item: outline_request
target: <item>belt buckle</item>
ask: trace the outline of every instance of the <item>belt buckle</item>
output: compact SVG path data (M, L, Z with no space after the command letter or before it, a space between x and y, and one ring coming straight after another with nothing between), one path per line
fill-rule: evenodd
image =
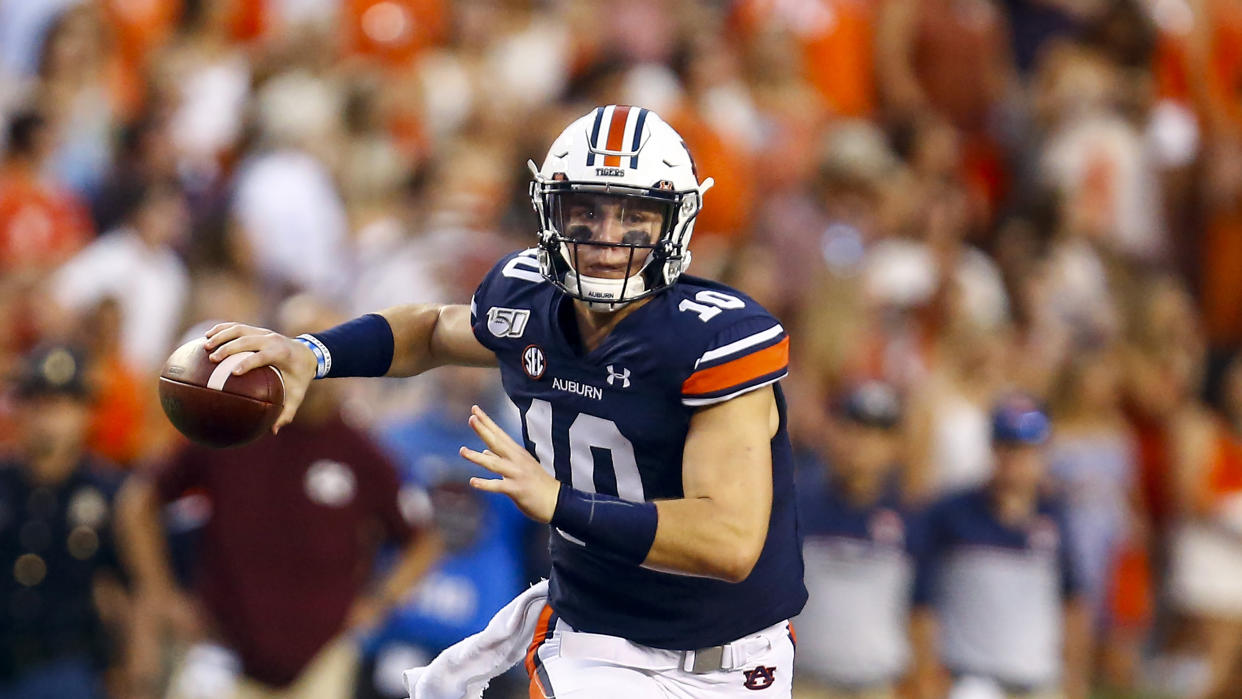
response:
M723 665L724 645L719 645L694 651L694 655L691 672L695 674L705 674L718 671L722 669Z

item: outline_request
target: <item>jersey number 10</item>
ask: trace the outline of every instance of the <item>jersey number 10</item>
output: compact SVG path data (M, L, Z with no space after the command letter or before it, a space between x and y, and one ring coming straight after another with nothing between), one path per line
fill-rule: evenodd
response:
M603 494L614 495L631 502L645 502L644 491L632 444L619 430L614 422L581 412L574 420L568 431L571 487L584 492L595 493L595 450L601 449L609 451L614 472L617 492ZM523 416L527 434L535 449L535 456L545 470L554 476L554 449L552 435L552 405L547 401L535 398Z

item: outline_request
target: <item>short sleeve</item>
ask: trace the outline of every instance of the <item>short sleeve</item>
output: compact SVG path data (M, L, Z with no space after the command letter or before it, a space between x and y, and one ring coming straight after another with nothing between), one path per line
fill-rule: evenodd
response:
M504 338L521 336L530 318L530 308L509 308L502 297L512 291L511 283L528 284L538 284L545 281L540 270L536 252L533 248L506 255L487 273L472 296L470 303L470 318L471 328L477 340L486 347L494 351L498 349L498 341Z
M722 402L780 380L788 374L789 338L782 325L767 314L740 321L714 336L700 356L695 360L692 370L681 385L682 403L693 408Z

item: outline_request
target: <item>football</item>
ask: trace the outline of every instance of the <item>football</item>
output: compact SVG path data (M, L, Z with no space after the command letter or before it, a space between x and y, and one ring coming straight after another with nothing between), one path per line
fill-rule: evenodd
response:
M282 410L284 393L283 379L277 369L268 365L237 376L231 372L251 351L234 354L217 363L212 361L205 346L205 338L200 337L181 346L167 360L160 375L158 389L162 407L170 422L184 435L195 442L217 448L237 446L253 441L270 430Z

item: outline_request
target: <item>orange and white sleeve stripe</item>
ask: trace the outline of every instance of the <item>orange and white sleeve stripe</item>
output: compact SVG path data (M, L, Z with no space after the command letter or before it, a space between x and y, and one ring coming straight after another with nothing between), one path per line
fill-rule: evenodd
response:
M682 401L684 405L696 407L722 402L782 379L788 374L789 339L783 327L778 323L772 326L705 352L696 362L694 370L682 385Z

